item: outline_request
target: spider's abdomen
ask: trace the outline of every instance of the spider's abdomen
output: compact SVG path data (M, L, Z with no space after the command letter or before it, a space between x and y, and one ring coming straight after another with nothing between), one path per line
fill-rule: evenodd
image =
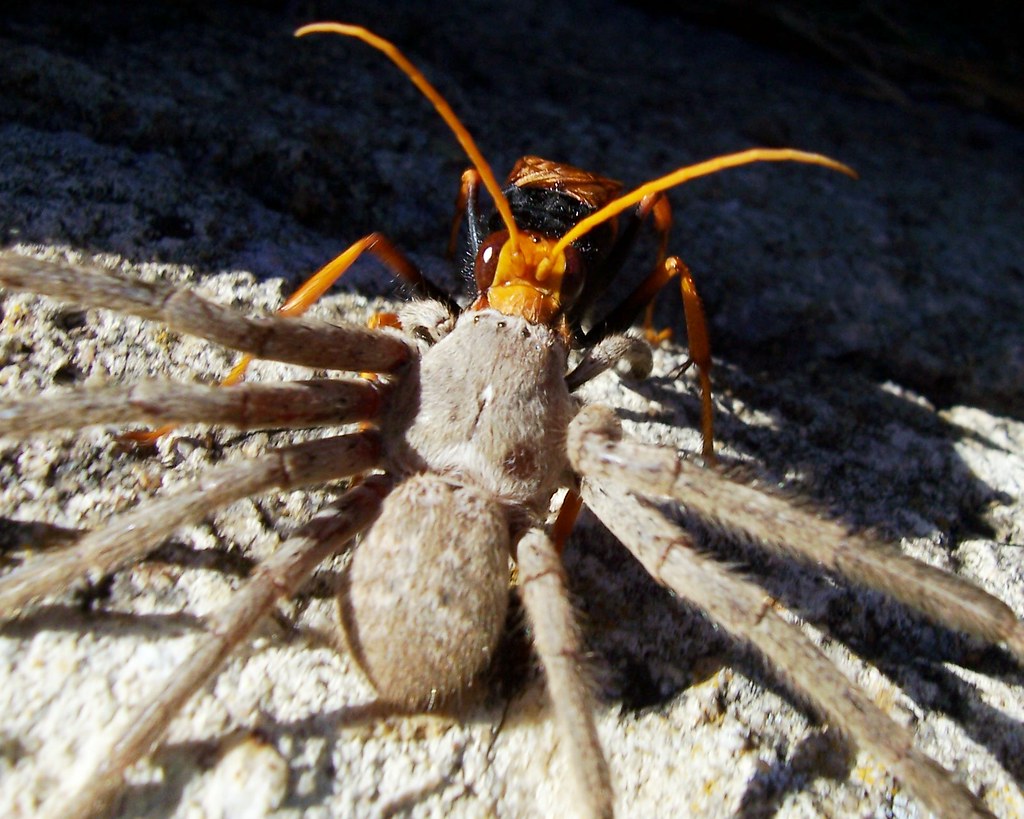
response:
M509 526L505 509L492 497L472 487L456 485L435 475L417 475L401 483L386 499L379 519L355 551L342 600L343 623L354 655L382 699L404 707L429 707L464 689L490 662L504 626L508 599Z

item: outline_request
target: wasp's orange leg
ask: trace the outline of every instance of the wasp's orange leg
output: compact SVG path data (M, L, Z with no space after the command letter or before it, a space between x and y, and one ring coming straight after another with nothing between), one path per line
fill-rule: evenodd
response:
M402 323L398 314L393 312L378 312L371 315L367 322L368 329L374 330L384 328L402 329ZM368 381L375 382L379 380L378 374L371 372L359 372L360 377Z
M584 343L594 339L601 339L628 323L641 307L650 303L658 292L673 278L680 277L689 352L688 360L679 371L679 375L691 365L697 365L701 391L701 428L703 440L702 453L706 459L713 461L713 406L710 376L712 365L709 338L704 310L691 273L687 265L677 255L665 259L607 318L588 333ZM648 340L654 343L655 339L648 336Z
M674 277L680 277L689 352L689 358L680 373L693 364L697 366L701 392L701 407L702 455L709 461L714 462L713 405L710 375L712 365L709 338L704 310L691 273L687 265L678 256L666 257L669 232L672 224L671 205L662 191L656 191L645 196L637 205L634 215L639 223L651 217L659 245L654 270L610 314L587 334L584 343L600 339L611 333L623 330L641 309L645 309L644 329L647 341L654 346L672 337L671 328L655 330L653 320L654 300L658 292Z
M665 267L673 267L676 271L671 275L679 275L687 330L687 341L689 353L689 359L680 372L684 370L692 363L697 367L701 393L701 407L702 455L710 462L714 462L714 441L713 428L714 410L710 375L712 367L712 362L709 337L704 309L689 268L677 257L671 257L665 260Z
M576 491L569 488L563 500L550 534L551 539L555 545L557 553L561 555L571 533L582 506L582 496Z
M634 217L638 224L650 218L659 243L651 275L621 306L621 313L633 315L642 307L645 309L643 325L646 338L653 346L672 338L672 328L655 329L653 317L654 300L657 293L671 277L665 277L663 273L667 252L669 234L672 224L672 215L671 206L667 197L660 191L646 195L635 208ZM633 244L631 239L627 244Z
M391 312L380 312L372 314L366 325L371 329L378 329L384 327L388 328L401 329L402 325L401 321L397 313Z
M653 221L653 225L658 237L659 246L654 268L655 272L662 268L666 259L669 233L672 223L672 213L669 201L663 193L659 192L645 197L638 206L637 214L642 220L650 216ZM654 307L654 296L646 305L644 323L645 336L653 346L672 338L672 328L655 329L653 317Z
M667 252L668 236L672 223L671 206L666 196L659 191L644 197L632 213L630 221L620 234L609 254L591 292L582 295L576 308L577 313L585 313L611 280L624 266L635 243L638 230L642 223L650 218L657 236L658 248L651 274L604 318L585 334L583 343L592 343L611 333L622 332L630 326L641 311L647 308L644 322L645 336L650 343L656 344L671 337L670 330L654 331L651 305L658 291L666 284L670 277L665 275L664 264Z
M624 304L653 304L654 295L671 279L679 276L687 332L688 360L678 371L680 375L693 364L697 367L701 393L701 411L702 453L705 459L714 462L714 446L713 421L714 411L710 376L712 365L709 337L704 309L690 270L686 264L676 255L665 259L659 267L630 296ZM649 341L653 344L671 336L671 330L664 330L652 337L652 329L649 323L646 327Z

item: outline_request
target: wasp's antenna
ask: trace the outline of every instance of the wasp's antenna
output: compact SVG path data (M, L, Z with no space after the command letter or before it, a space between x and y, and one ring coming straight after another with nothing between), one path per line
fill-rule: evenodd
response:
M712 174L724 169L762 161L792 161L825 166L856 178L858 174L853 169L824 155L792 149L756 148L721 156L682 168L641 185L634 190L614 200L580 221L560 239L550 250L549 259L554 260L572 243L597 226L643 200L648 195L662 191L699 177Z
M499 213L509 233L513 253L518 252L519 244L517 227L510 207L493 172L470 134L441 94L393 43L360 26L331 22L307 24L296 30L295 36L300 37L313 33L334 33L359 39L383 53L405 73L422 93L433 105L455 136L478 172Z

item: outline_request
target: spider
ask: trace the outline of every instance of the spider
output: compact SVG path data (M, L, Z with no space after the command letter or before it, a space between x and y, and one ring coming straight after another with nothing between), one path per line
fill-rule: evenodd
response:
M615 803L559 554L579 498L636 557L654 579L703 610L726 631L756 648L834 724L888 768L922 803L943 816L987 815L981 802L914 746L909 731L893 722L751 583L696 547L694 539L658 507L669 500L714 526L825 566L883 591L949 626L1006 646L1020 662L1024 657L1024 628L1007 606L967 582L904 556L812 511L714 468L680 458L675 450L628 439L613 411L573 394L589 380L623 361L637 377L649 370L650 347L635 335L610 333L580 352L567 318L575 291L572 243L598 223L693 175L677 172L616 200L554 239L520 230L494 177L464 130L453 126L497 206L505 232L499 243L481 242L476 261L478 300L464 310L443 299L412 302L377 330L286 316L254 320L162 283L128 282L86 265L72 269L8 253L0 257L0 284L151 319L252 355L317 368L377 374L371 377L210 388L177 384L76 392L0 406L0 431L8 433L129 420L220 423L243 428L360 425L352 431L272 450L250 462L221 464L195 484L120 515L64 552L32 560L0 580L0 613L9 618L85 576L95 581L142 557L174 531L226 504L274 488L286 490L354 477L352 485L256 568L237 596L206 619L201 638L168 685L144 703L68 804L59 797L45 808L53 815L86 815L103 810L117 797L128 769L156 745L173 717L283 598L291 597L321 563L358 540L345 576L340 606L350 651L382 700L401 708L433 708L465 690L490 663L505 622L509 557L515 561L521 595L544 673L577 808L585 815L609 816ZM324 26L365 40L401 63L392 47L361 28ZM351 260L346 254L324 279L333 281ZM423 90L422 74L405 69Z

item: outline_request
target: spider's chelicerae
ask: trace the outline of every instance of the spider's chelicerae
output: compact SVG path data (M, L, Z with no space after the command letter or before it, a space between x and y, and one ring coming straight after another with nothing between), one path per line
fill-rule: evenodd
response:
M165 283L130 281L91 265L60 265L5 251L0 258L0 284L72 303L130 313L262 358L363 376L213 387L158 383L79 390L0 405L0 434L16 434L108 423L212 423L244 429L345 426L347 430L214 466L196 481L122 513L60 552L35 555L0 578L0 614L8 620L31 613L42 627L62 627L37 604L86 580L98 583L153 551L177 530L200 522L218 508L254 495L352 479L314 519L301 523L223 605L212 604L198 631L174 676L147 694L101 745L84 746L81 770L54 786L47 816L92 815L114 803L137 763L160 746L172 719L324 561L339 553L352 553L340 584L339 607L348 652L383 702L401 709L432 709L458 700L489 665L506 622L510 558L549 696L570 803L581 815L611 816L616 799L612 781L629 781L629 772L610 773L602 746L617 739L598 735L581 644L559 555L580 498L656 580L702 610L724 630L758 650L790 686L933 811L944 816L988 815L984 803L914 745L910 731L890 718L752 583L701 549L658 505L670 500L704 522L884 591L940 623L1002 645L1024 662L1024 627L1007 606L964 580L921 563L808 509L731 477L713 466L707 355L700 304L681 261L660 257L644 289L586 332L583 306L621 266L630 231L597 233L618 213L652 219L663 236L669 223L663 190L701 174L744 161L793 159L840 167L824 157L792 151L754 151L679 170L621 197L610 181L531 156L520 162L503 191L457 121L419 73L405 63L404 69L442 112L475 163L464 179L463 201L478 293L465 308L436 290L384 238L371 234L325 268L274 317L255 320ZM683 283L693 358L702 375L706 466L624 436L613 410L577 397L582 385L621 363L636 377L651 369L649 343L621 330L658 284L678 273ZM372 329L296 317L364 250L373 251L430 298L412 301ZM238 796L248 808L260 803L260 789L281 793L292 787L271 748L240 738L237 775L260 772ZM360 28L317 26L358 37L404 63L393 47ZM491 224L478 217L476 196L483 184L499 209ZM162 766L173 781L174 755L163 748ZM113 671L107 685L131 685Z

